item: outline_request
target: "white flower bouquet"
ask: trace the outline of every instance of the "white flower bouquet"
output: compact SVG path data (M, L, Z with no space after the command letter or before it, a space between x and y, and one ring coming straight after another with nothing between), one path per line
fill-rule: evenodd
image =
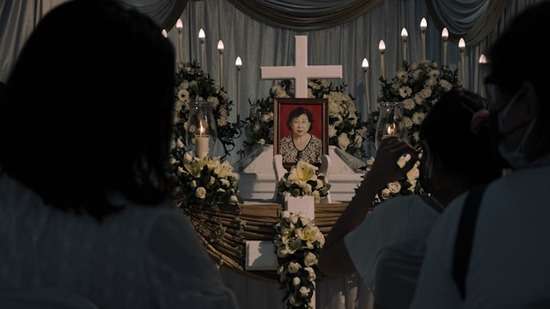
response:
M382 85L382 96L377 100L381 103L388 102L398 103L400 110L400 118L399 129L405 132L404 136L409 143L413 146L417 146L420 139L419 133L420 127L426 115L443 94L454 88L462 87L456 71L450 70L447 66L441 67L435 63L427 62L422 62L419 64L406 65L403 71L399 71L393 79L389 80L381 79Z
M177 196L181 197L182 206L186 208L195 206L212 208L228 206L237 207L239 203L238 192L238 175L233 172L233 168L229 162L214 158L207 158L199 159L186 152L182 160L178 160L172 159L172 167L177 180Z
M322 198L326 197L330 188L330 184L325 181L323 175L318 173L318 168L304 161L299 161L296 165L291 168L290 172L286 173L279 183L278 186L278 191L281 195L287 192L294 197L298 197L308 195L312 195L317 203Z
M304 217L284 211L280 219L280 222L275 225L275 237L274 242L279 266L277 271L282 288L286 289L285 301L287 308L302 308L306 309L311 308L310 304L311 298L315 289L315 281L319 272L317 265L320 251L325 242L324 236L319 229L308 219Z

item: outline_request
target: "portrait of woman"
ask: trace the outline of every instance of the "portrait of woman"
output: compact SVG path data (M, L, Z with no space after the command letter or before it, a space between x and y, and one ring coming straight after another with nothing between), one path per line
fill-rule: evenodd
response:
M287 102L278 102L277 123L278 124L277 133L277 153L281 154L285 168L288 168L301 160L317 166L321 166L322 155L327 152L324 144L325 136L324 132L326 127L325 120L325 106L322 101L316 100L308 104L299 104Z

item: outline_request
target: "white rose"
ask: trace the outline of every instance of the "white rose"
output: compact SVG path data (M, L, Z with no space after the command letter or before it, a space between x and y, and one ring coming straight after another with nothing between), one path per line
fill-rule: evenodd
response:
M401 125L406 128L409 129L413 126L413 120L412 122L411 118L407 117L403 117L401 121Z
M217 119L217 122L218 126L222 127L227 125L227 121L226 117L221 116L221 117Z
M297 223L299 218L298 215L297 215L293 213L290 215L290 219L291 223L295 224Z
M227 179L223 179L223 177L220 181L222 186L228 188L230 187L230 183Z
M194 188L198 187L197 186L197 184L195 180L194 179L191 183L191 187Z
M407 79L408 75L407 77L407 72L403 71L399 71L397 74L397 77L401 82L406 83L408 78Z
M177 169L180 174L186 173L185 172L185 171L182 167L178 167Z
M279 98L284 98L288 97L288 95L286 91L281 87L279 86L275 86L275 96Z
M403 101L403 107L408 110L410 110L414 109L415 105L415 103L413 99L407 99Z
M299 291L302 297L307 297L309 295L310 291L310 289L304 286L300 288Z
M425 113L419 112L415 113L414 113L412 117L412 122L413 120L414 124L420 125L423 121L425 118Z
M178 138L176 142L177 148L184 148L185 146L181 139Z
M437 80L435 78L431 78L429 79L425 82L425 86L428 87L432 87L436 85L437 85Z
M258 139L258 144L264 145L265 144L265 140L263 138L259 140Z
M425 99L429 98L432 94L432 92L431 88L425 88L421 91L420 91L419 95L424 99Z
M329 125L328 134L329 132L329 137L333 137L336 136L337 132L336 128L332 125Z
M438 70L433 69L429 71L428 75L430 79L435 79L440 76L440 71Z
M361 135L359 134L358 133L355 137L355 141L354 141L356 145L361 145L363 141L363 139Z
M219 101L217 97L210 96L209 98L208 96L207 102L211 105L213 109L216 109L219 104Z
M204 199L206 196L206 189L203 187L198 187L195 191L195 196L200 199Z
M290 218L290 212L286 210L282 212L282 218L286 219Z
M304 258L304 265L307 266L312 266L317 264L318 262L317 257L315 255L311 253L307 253L307 254Z
M398 159L397 164L400 168L404 168L404 167L409 160L410 162L411 156L410 154L404 154Z
M230 199L230 203L234 204L238 204L239 202L238 197L235 195L231 195Z
M278 257L285 258L283 257L287 257L290 253L290 251L286 248L280 248L277 253Z
M295 273L296 273L301 269L301 265L298 263L294 262L290 262L288 266L288 272L292 274Z
M293 285L296 286L300 285L301 281L299 277L294 277L292 281Z
M211 185L213 185L215 183L216 179L214 177L210 176L209 183Z
M414 98L415 103L418 105L422 105L424 101L424 100L418 93Z
M452 88L452 84L446 80L442 79L439 83L442 88L446 91L450 91Z
M311 282L312 281L316 280L316 275L314 269L310 267L305 267L304 269L308 274L308 278Z
M334 100L331 100L330 98L332 98L333 97L329 96L329 103L328 108L329 115L337 115L341 113L342 111L340 104Z
M399 93L402 98L406 98L410 96L412 93L412 89L410 87L406 86L405 87L401 87L399 90Z
M268 122L272 119L271 118L269 114L263 114L262 117L262 121L264 122Z
M388 188L392 194L393 193L396 194L400 192L401 190L401 184L397 181L396 181L388 184Z
M342 150L346 150L350 143L350 141L346 133L341 133L338 138L338 144L339 146Z

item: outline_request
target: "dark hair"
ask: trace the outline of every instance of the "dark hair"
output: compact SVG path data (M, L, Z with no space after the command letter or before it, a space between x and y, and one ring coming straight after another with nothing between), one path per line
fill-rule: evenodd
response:
M442 96L427 115L420 128L420 136L427 144L438 165L442 168L456 175L460 175L472 185L483 184L490 182L499 176L501 170L500 165L495 158L491 141L488 122L486 121L472 130L472 120L481 112L485 111L485 103L481 97L471 92L458 89L453 89Z
M297 107L290 112L287 121L287 126L290 130L291 128L292 121L302 115L306 115L307 118L310 123L311 124L309 129L308 132L312 130L313 124L313 116L312 112L307 109L303 107Z
M109 199L110 193L122 193L127 199L138 204L154 206L165 200L171 193L167 179L167 172L174 98L174 50L151 19L114 1L100 0L78 0L65 3L57 7L42 19L26 43L7 82L7 100L0 105L0 164L8 174L39 194L47 205L73 212L90 214L99 219L121 208Z

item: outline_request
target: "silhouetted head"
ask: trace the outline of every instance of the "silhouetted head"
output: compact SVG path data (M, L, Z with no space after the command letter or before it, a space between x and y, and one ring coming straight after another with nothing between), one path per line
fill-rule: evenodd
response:
M489 97L489 105L493 118L493 128L498 141L499 152L514 169L524 167L550 153L550 96L548 92L550 65L550 49L543 38L547 37L550 30L550 2L545 1L530 7L517 16L491 47L489 55L490 73L486 80Z
M421 180L424 188L429 191L437 191L439 187L449 184L456 187L460 187L465 190L492 181L501 175L501 166L495 157L495 153L491 143L489 128L489 114L481 97L469 91L454 89L442 96L427 115L421 126L420 136L423 141L423 151Z
M144 205L157 205L167 198L170 192L167 182L167 169L174 99L174 52L170 43L161 34L161 30L147 17L114 1L98 0L78 0L59 5L42 19L26 43L7 82L7 100L0 105L0 164L6 172L40 195L47 204L61 209L87 213L100 218L119 209L108 197L111 193L121 193L130 201Z

